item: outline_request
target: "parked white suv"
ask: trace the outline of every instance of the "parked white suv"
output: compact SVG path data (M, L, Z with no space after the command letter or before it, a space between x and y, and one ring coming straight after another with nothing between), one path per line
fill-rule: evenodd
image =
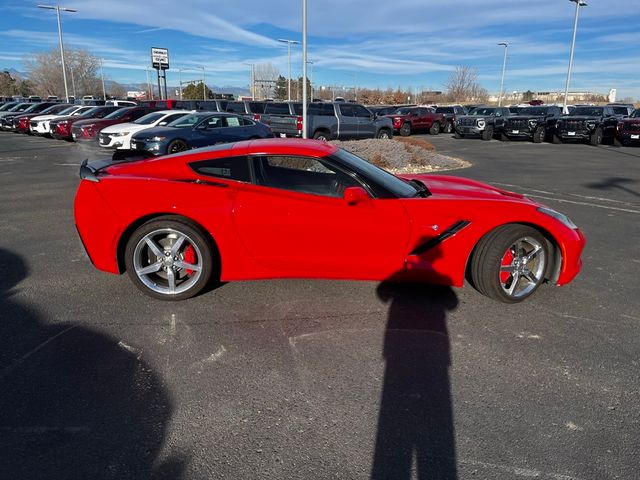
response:
M105 128L100 131L98 135L98 144L102 147L107 148L127 150L131 150L131 139L134 133L158 126L164 126L173 121L191 112L186 110L164 110L152 112L132 122L113 125Z
M54 115L42 115L34 117L30 119L30 130L33 134L45 136L50 135L50 122L58 117L79 115L94 107L90 106L73 105Z

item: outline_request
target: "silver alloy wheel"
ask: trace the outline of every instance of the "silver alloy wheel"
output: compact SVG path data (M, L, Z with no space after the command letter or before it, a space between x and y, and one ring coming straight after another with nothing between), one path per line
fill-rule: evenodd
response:
M539 241L531 237L524 237L515 241L507 250L502 258L499 274L499 278L502 289L510 296L514 298L520 298L525 297L531 293L543 280L547 262L545 249Z
M146 235L137 243L133 255L133 262L136 274L142 283L154 292L166 295L175 295L186 291L196 283L202 274L203 266L203 256L196 243L187 235L177 230L170 228L164 228L153 231ZM189 257L193 256L193 261Z
M381 139L389 139L390 137L390 136L387 130L382 130L384 131L381 131L378 138Z

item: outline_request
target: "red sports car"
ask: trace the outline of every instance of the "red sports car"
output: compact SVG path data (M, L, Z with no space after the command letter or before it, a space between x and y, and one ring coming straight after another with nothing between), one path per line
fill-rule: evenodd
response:
M348 152L320 141L267 139L219 145L168 156L132 162L84 162L80 171L81 180L75 199L75 224L91 259L98 269L116 274L127 271L136 286L153 297L174 301L195 296L210 282L270 278L316 278L420 281L462 286L466 277L480 292L499 301L514 303L529 297L545 280L563 286L579 273L585 237L566 216L518 194L467 179L447 176L418 174L395 176Z

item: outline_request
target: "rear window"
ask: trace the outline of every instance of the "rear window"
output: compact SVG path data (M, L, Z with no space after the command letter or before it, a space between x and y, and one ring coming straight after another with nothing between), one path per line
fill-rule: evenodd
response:
M290 114L289 105L284 103L269 103L265 106L264 113L267 114L283 114L285 115Z
M318 115L331 116L335 116L333 104L323 104L319 103L313 104L314 103L308 105L308 114Z
M616 106L612 107L615 114L620 115L628 115L629 111L627 107L614 107Z
M261 102L250 102L249 105L250 111L253 113L264 113L265 111L265 104Z
M207 160L191 163L190 166L195 172L201 175L245 182L251 181L247 157L226 157L215 159Z

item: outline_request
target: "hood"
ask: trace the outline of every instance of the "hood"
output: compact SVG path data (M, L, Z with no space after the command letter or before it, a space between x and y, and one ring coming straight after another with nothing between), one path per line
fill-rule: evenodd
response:
M117 119L92 118L91 118L86 119L82 119L74 122L74 127L78 127L80 128L84 126L91 125L101 126L102 127L122 123L122 121Z
M59 118L63 118L59 116L53 114L50 114L46 115L38 115L33 117L32 119L38 121L45 121Z
M135 132L139 131L146 128L149 128L149 125L144 125L138 124L131 122L127 122L125 123L116 124L109 126L105 127L101 132L106 134L113 133L119 133L124 131Z
M507 117L508 120L527 120L525 121L534 120L545 120L547 117L543 115L515 115Z
M564 116L559 118L560 121L566 120L571 121L585 121L592 120L596 121L600 120L600 117L596 116L574 116L568 115L570 116Z
M398 177L408 180L415 179L422 181L428 188L431 192L433 197L462 200L471 199L499 200L529 204L535 204L530 199L520 194L500 189L484 183L460 177L440 175L414 174L403 174Z
M172 127L154 127L152 128L146 129L133 136L137 139L149 138L157 136L163 136L170 137L184 129Z
M627 117L629 118L620 119L619 122L621 123L635 125L640 125L640 117L635 118Z

